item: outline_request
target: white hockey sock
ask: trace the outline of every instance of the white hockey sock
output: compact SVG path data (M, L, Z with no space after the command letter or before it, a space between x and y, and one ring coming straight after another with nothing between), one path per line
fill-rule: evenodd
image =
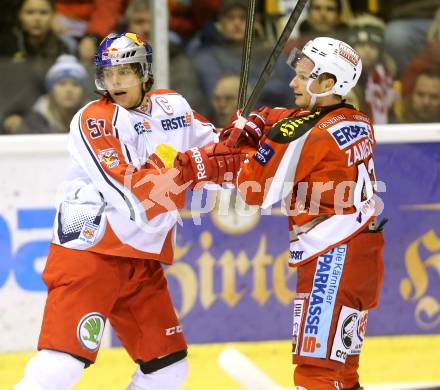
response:
M148 374L143 374L138 365L131 382L125 390L178 390L182 386L186 379L188 374L188 363L186 358L159 370Z
M85 364L77 359L66 353L49 350L40 350L35 357L30 359L25 368L24 378L18 384L13 387L13 390L69 390L79 379L83 371Z

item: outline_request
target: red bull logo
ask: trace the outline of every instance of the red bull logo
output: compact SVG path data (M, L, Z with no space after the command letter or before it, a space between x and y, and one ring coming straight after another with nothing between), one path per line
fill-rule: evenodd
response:
M99 161L104 163L110 169L115 167L119 165L119 158L117 152L112 148L109 149L101 150L98 156Z
M143 44L143 39L140 35L132 33L127 33L124 35L128 38L129 38L134 41L137 45L142 46Z
M118 50L117 48L110 48L103 50L102 55L102 57L105 59L112 59L117 58L117 54Z
M89 228L85 228L83 232L83 235L87 238L93 238L95 233L94 230L93 230Z

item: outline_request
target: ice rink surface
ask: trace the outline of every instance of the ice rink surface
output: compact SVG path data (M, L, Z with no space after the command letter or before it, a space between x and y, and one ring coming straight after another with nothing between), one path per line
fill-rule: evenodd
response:
M366 339L361 364L361 379L367 390L416 390L421 389L440 390L440 335L435 336L371 337ZM291 379L293 367L290 363L290 341L266 341L251 343L206 344L190 345L189 353L190 373L183 390L241 390L246 388L230 377L219 365L218 357L225 348L232 347L248 358L252 364L273 382L282 388L293 388ZM100 351L96 364L86 370L80 381L72 390L124 390L135 367L124 350L113 348ZM22 353L18 354L0 354L0 390L10 390L12 385L20 378L25 364L33 353Z

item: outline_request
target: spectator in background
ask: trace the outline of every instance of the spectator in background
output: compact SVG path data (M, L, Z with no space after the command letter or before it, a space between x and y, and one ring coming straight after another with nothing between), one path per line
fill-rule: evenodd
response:
M434 69L420 72L415 79L414 88L408 96L404 97L403 102L403 106L401 122L406 123L427 123L440 122L440 69Z
M127 8L118 28L119 32L129 31L140 35L149 42L151 39L152 24L150 8L150 0L131 0Z
M203 28L208 21L216 16L219 10L222 0L168 0L169 14L169 27L173 44L182 46L200 30Z
M13 26L15 23L14 17L15 17L13 10L15 9L17 0L2 0L2 8L8 11L0 13L0 38L2 42L9 37Z
M310 0L306 19L301 24L299 28L299 37L288 41L284 50L287 54L295 47L301 50L305 43L318 36L323 36L332 37L337 39L341 39L345 38L346 25L342 21L341 17L342 11L341 0Z
M411 62L405 70L402 79L402 93L404 97L408 96L414 88L415 78L422 72L434 69L440 69L440 8L436 13L435 17L427 33L427 43Z
M363 99L362 101L362 96L360 96L360 93L355 91L355 89L351 89L348 94L344 96L344 100L346 104L349 104L356 108L357 110L361 110L361 105L364 104Z
M52 31L51 26L54 14L54 2L49 0L17 0L11 10L11 27L9 31L3 33L0 49L0 91L0 119L1 127L0 132L5 133L15 132L20 125L22 117L29 111L36 100L44 91L44 79L48 70L59 55L68 52L68 48L60 38Z
M209 117L217 128L222 128L227 124L229 120L237 110L237 105L240 82L240 76L235 74L229 74L221 77L216 83L214 88L212 101L213 111L213 115Z
M393 58L397 65L398 77L401 77L402 73L406 67L414 57L426 43L426 34L432 22L436 9L440 7L440 0L390 0L386 2L390 10L390 19L387 24L385 32L385 46L386 50Z
M218 21L215 25L218 36L215 42L211 42L211 45L199 48L194 56L194 62L201 89L211 102L215 84L223 76L227 74L240 74L242 57L242 46L244 38L247 4L247 0L224 0L219 12ZM258 105L283 105L289 98L289 91L286 87L289 74L284 58L280 58L272 77L263 91ZM273 47L263 38L256 36L253 43L249 78L250 84L255 82Z
M86 86L89 82L88 74L85 68L77 61L76 57L69 55L61 55L50 69L46 77L46 85L47 93L39 98L34 105L29 113L25 115L16 133L65 133L69 132L70 123L74 115L81 106L85 104L84 98Z
M65 43L53 32L51 27L54 15L54 0L20 0L16 2L16 7L13 11L13 26L8 37L5 37L0 48L0 55L3 57L11 57L14 62L22 62L31 59L41 59L46 60L51 63L60 55L69 51Z
M178 91L184 95L192 107L197 107L197 111L206 116L209 105L201 92L196 75L194 66L182 48L171 41L169 42L170 70L170 88ZM151 16L149 0L132 0L127 8L119 28L119 32L128 31L141 35L149 42L151 38Z
M244 35L246 20L246 5L244 1L222 0L218 15L207 22L204 28L196 34L194 38L188 43L187 50L190 55L195 55L201 50L215 46L219 46L243 39Z
M355 17L366 13L374 15L381 18L381 19L386 20L388 16L389 12L389 0L345 0L346 4L348 5L349 17Z
M368 114L375 124L384 124L393 121L394 116L393 111L393 105L397 98L397 94L393 86L393 76L396 72L395 65L391 58L384 51L384 35L385 23L378 18L371 15L363 15L353 20L348 35L348 41L361 57L363 66L361 77L358 82L353 92L358 95L360 102L360 110Z
M83 63L88 64L92 62L96 51L97 45L106 35L115 29L126 7L128 0L56 0L55 5L56 15L53 24L54 31L61 35L70 43L71 47L77 49L79 58Z
M341 26L341 4L339 0L311 0L308 11L307 19L303 24L303 30L305 33L318 34L331 34L336 33Z
M242 41L244 35L246 19L247 5L247 1L222 0L220 3L221 5L217 14L205 23L204 27L190 40L186 47L187 51L190 55L196 55L201 49L205 49L209 47L227 44L233 41ZM263 20L262 16L265 11L262 1L256 1L256 10L254 18L254 34L256 39L265 40L264 31Z

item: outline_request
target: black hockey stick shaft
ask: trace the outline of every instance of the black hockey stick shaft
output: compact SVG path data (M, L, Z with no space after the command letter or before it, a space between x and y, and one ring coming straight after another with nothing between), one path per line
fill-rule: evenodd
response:
M240 109L245 103L247 98L248 82L249 71L253 36L256 1L257 0L249 0L248 5L246 18L245 37L243 43L243 49L241 66L240 79L239 92L237 104L237 109Z
M261 73L245 106L241 115L246 118L253 108L272 72L278 58L286 42L294 28L308 0L298 0L298 1L289 18L276 44Z

